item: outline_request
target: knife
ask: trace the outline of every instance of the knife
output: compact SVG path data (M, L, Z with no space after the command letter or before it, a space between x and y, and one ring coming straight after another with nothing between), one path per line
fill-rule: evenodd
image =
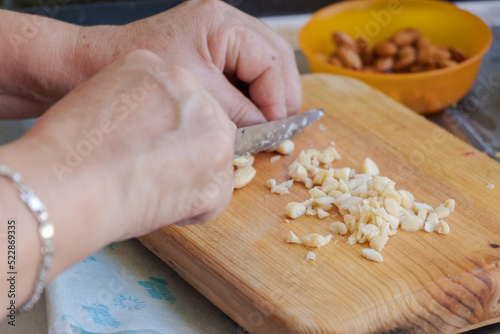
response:
M266 150L275 146L299 133L324 115L323 109L312 109L286 118L252 126L237 129L234 150L234 157L244 156Z

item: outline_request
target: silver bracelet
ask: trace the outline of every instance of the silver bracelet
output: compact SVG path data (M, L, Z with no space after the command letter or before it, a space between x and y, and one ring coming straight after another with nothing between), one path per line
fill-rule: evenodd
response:
M0 163L0 175L10 179L20 193L20 198L32 212L38 221L39 223L38 229L40 238L42 245L41 250L42 260L38 272L38 276L35 285L33 293L30 298L20 309L21 313L30 310L40 298L43 292L47 274L51 264L55 248L54 241L54 225L49 219L48 214L44 205L38 197L34 193L33 189L26 184L18 173L15 172L9 167Z

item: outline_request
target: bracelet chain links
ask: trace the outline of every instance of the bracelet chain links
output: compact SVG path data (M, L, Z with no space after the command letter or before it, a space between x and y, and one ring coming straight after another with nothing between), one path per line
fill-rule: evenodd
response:
M43 292L48 271L51 265L55 249L54 238L54 225L50 220L46 209L44 205L41 201L35 194L32 188L27 185L21 177L21 175L15 172L8 166L0 164L0 175L5 177L11 180L19 192L21 199L33 213L39 223L38 230L40 239L42 244L41 251L42 260L38 270L38 274L34 289L30 299L19 309L23 312L30 310L40 298Z

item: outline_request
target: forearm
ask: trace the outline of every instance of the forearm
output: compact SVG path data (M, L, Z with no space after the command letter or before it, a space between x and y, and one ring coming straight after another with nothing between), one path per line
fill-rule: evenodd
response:
M43 17L0 10L0 118L17 118L38 116L63 96L79 84L87 79L112 59L113 50L107 41L111 34L112 27L84 28L55 20Z
M59 181L51 164L61 159L53 150L37 142L34 136L0 147L1 162L8 165L21 174L26 183L32 187L37 195L46 206L50 219L55 224L55 254L49 274L48 281L85 257L109 243L119 239L120 233L110 222L121 217L111 217L105 213L117 211L108 209L113 207L113 198L106 203L99 201L96 192L102 192L106 190L93 188L88 185L102 183L100 171L85 167L76 170L62 182ZM8 244L5 239L0 242L0 269L4 276L11 271L17 272L15 301L18 308L25 302L33 291L41 258L40 252L41 244L38 234L38 223L31 212L21 200L13 183L2 177L0 181L0 233L1 239L7 238L7 225L9 220L15 220L16 229L15 234L16 246L14 270L9 268L7 251ZM10 284L5 279L0 281L0 299L2 308L6 313L7 299Z
M132 53L114 62L68 94L46 112L21 139L0 147L0 163L8 165L19 173L45 205L55 229L55 254L49 276L49 280L108 243L141 235L172 223L209 221L222 212L229 203L232 193L233 168L232 164L235 127L224 111L188 70L178 66L167 66L156 54L141 51ZM40 242L38 238L37 223L30 211L19 198L14 185L0 177L0 248L0 272L10 272L7 261L7 223L10 218L17 221L18 292L16 302L18 306L22 305L32 291L40 261ZM8 286L6 280L0 280L0 307L6 306Z

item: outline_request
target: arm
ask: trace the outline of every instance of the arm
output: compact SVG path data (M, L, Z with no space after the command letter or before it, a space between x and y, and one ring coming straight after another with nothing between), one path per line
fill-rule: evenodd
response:
M109 26L79 27L40 17L0 11L0 46L16 45L12 47L0 47L0 94L0 111L0 117L37 116L69 91L118 57L137 49L147 49L159 55L165 62L189 68L208 92L212 94L233 121L240 127L284 117L297 112L301 105L301 92L299 76L292 47L275 32L260 21L235 9L221 1L213 0L195 0L186 2L166 12L123 26ZM246 91L239 91L236 86L247 86Z
M12 144L0 147L1 162L6 162L22 175L23 179L35 189L35 193L42 199L56 228L56 252L47 282L78 261L112 241L121 238L121 230L111 228L110 221L124 218L112 214L118 207L111 201L99 204L93 188L88 186L98 181L106 182L105 173L101 170L88 170L88 175L75 175L61 184L50 167L50 162L57 157L52 150L36 142L34 137L24 138ZM0 238L0 267L4 276L11 271L17 272L15 294L14 298L18 311L33 291L38 272L38 266L41 262L40 250L41 246L37 230L38 223L31 212L19 198L19 194L10 180L0 177L0 217L1 221ZM8 254L7 225L9 220L15 220L15 252ZM4 278L0 283L2 306L6 305L10 285ZM14 271L8 265L8 260L13 260ZM103 184L103 189L107 189L112 185L108 182ZM13 259L7 256L14 255Z
M79 86L48 110L27 134L18 140L0 147L0 162L9 165L23 177L46 206L51 220L55 226L55 254L48 279L52 279L67 268L111 242L142 235L167 224L203 222L210 220L223 211L229 202L232 194L232 162L235 127L220 106L201 86L192 74L183 68L168 66L155 55L146 51L136 51L110 64L85 83ZM16 303L19 308L31 294L40 261L40 242L38 238L36 219L20 199L14 185L0 176L0 268L2 273L7 273L7 221L15 218L17 230L16 268L18 273ZM0 282L0 316L6 313L8 282L3 278ZM216 198L203 196L207 185L218 185ZM159 72L150 72L150 68L156 68Z
M111 61L113 49L109 44L105 47L98 40L79 43L82 27L39 16L17 13L0 9L0 118L19 118L39 116L52 105L79 84L88 78ZM109 41L113 41L114 28L103 26L99 28L99 35L106 35ZM99 61L91 60L99 55Z

